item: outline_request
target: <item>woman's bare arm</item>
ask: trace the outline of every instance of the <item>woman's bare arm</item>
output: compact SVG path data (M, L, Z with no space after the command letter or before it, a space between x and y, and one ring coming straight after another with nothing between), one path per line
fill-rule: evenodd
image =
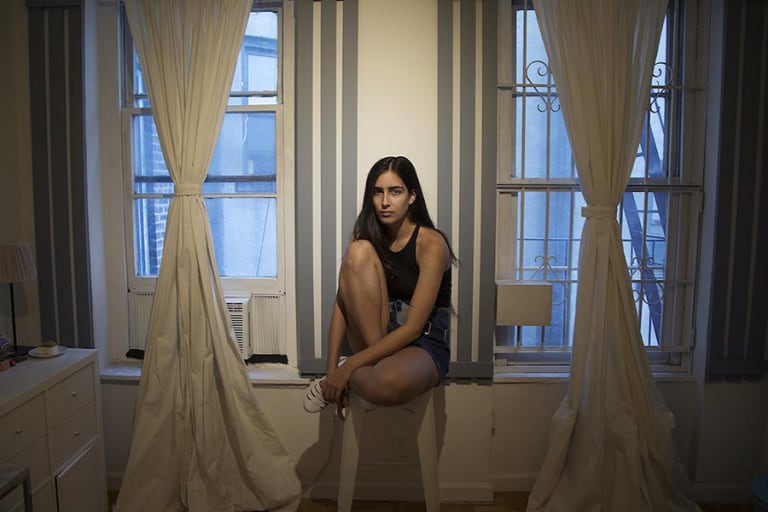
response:
M338 296L335 302L330 322L328 337L328 349L326 369L326 375L332 374L336 370L341 351L341 346L345 337L347 329L346 321L338 303Z

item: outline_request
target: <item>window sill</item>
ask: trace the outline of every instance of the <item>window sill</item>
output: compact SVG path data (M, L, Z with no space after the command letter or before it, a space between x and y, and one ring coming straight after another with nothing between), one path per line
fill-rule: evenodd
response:
M297 368L283 364L267 363L259 363L246 366L252 386L270 386L275 385L304 387L312 380L300 376ZM100 369L100 379L102 383L138 383L141 376L142 366L142 361L116 361Z
M538 384L547 383L567 383L570 376L570 372L532 372L496 371L493 378L493 383L504 384L526 383L530 384L534 383ZM685 372L655 371L652 373L656 382L696 382L695 377Z

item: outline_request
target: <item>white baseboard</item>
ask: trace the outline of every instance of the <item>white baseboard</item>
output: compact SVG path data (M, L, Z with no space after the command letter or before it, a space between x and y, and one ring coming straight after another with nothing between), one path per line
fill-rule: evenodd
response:
M527 492L531 491L533 487L538 474L537 472L521 472L519 473L506 473L494 474L491 476L493 489L497 492Z
M424 501L423 489L420 482L383 482L377 483L372 482L356 485L353 499L360 500L391 501ZM493 502L494 489L490 482L440 482L440 502ZM338 485L319 483L306 492L306 496L315 499L321 499L336 500L338 493Z

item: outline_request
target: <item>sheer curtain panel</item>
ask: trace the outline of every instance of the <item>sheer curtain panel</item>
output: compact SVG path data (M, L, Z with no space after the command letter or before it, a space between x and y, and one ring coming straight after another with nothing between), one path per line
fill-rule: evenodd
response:
M246 370L235 345L213 251L209 221L201 190L223 119L227 99L252 0L125 0L126 12L142 69L164 158L175 187L167 218L163 256L157 283L140 386L130 455L116 507L117 511L151 510L159 512L184 510L206 512L245 510L297 510L301 491L292 460L256 401Z
M641 134L642 121L649 104L651 74L666 7L666 0L538 0L534 4L558 93L586 204L581 214L586 218L582 234L571 372L568 391L551 423L548 451L528 503L528 512L697 511L695 503L686 495L687 479L670 437L675 421L656 389L643 346L618 224L617 206L628 181Z

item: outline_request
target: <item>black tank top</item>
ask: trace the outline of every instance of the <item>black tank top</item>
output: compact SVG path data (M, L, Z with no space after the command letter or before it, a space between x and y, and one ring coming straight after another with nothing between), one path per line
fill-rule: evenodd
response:
M419 275L419 269L416 258L416 242L420 226L417 225L414 230L410 239L400 251L394 252L387 249L391 265L391 271L387 273L387 287L390 300L399 299L410 303ZM449 307L451 296L451 267L443 273L435 305L437 307Z

